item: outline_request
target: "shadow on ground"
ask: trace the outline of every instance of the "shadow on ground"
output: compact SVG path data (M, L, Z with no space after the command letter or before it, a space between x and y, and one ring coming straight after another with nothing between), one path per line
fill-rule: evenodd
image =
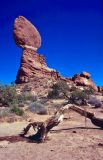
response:
M37 134L27 137L23 136L25 137L23 137L19 135L15 136L8 136L0 137L0 141L4 141L4 140L8 141L12 143L21 141L25 141L29 143L39 143L43 141L40 141L39 136L38 138ZM103 130L103 129L95 127L96 128L90 127L74 127L70 128L67 128L55 130L51 130L50 133L54 134L52 133L59 133L64 131L68 131L67 132L71 130L75 131L73 130L79 130L83 129L84 131L84 129L97 130ZM49 140L48 136L45 140ZM76 134L76 131L75 132Z
M66 131L74 130L77 129L75 130L79 129L77 130L83 129L84 131L84 129L97 130L103 130L102 128L94 127L73 127L71 128L67 128L55 130L51 130L50 133L56 133Z

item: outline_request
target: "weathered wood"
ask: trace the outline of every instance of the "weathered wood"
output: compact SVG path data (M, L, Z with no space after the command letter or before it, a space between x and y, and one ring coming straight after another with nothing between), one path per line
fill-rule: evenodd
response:
M37 129L37 133L33 136L30 137L30 139L35 141L42 142L47 138L47 135L50 130L54 127L58 125L63 119L64 118L63 111L61 108L59 111L55 113L55 115L51 117L44 122L36 122L28 124L26 128L25 127L23 131L20 135L20 136L25 137L25 136L28 132L31 126L32 127L33 127L34 130Z
M86 110L82 108L75 105L71 105L70 108L71 109L75 111L80 114L80 115L85 116L90 119L94 116L94 113L89 111L86 109Z
M103 129L103 118L97 118L94 113L84 109L75 105L73 105L69 108L79 113L80 115L85 116L90 119L93 124Z
M37 128L37 132L32 138L32 140L36 140L42 142L46 139L48 133L52 128L56 126L62 121L64 117L64 113L68 110L71 109L79 113L80 115L85 116L90 119L93 124L101 128L103 128L103 119L102 119L95 117L95 114L89 111L75 105L70 104L66 105L59 110L54 114L55 115L51 117L44 122L39 122L29 123L31 124L27 125L26 129L25 127L22 134L21 135L21 136L25 136L29 130L32 125L35 131L35 128Z

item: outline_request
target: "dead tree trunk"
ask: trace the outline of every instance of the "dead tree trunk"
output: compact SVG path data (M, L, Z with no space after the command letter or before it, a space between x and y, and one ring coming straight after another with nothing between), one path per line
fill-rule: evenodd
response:
M25 136L28 132L31 126L32 127L33 127L34 130L37 129L37 133L34 135L29 137L30 139L35 141L35 140L39 142L43 142L46 138L48 133L52 128L56 126L62 121L63 121L64 116L64 112L70 109L71 109L79 113L80 115L85 116L90 119L93 124L101 128L103 128L103 119L95 117L94 113L91 112L83 109L82 108L75 105L67 104L69 105L67 105L63 107L58 111L53 115L55 116L53 116L45 121L46 122L36 122L28 124L26 128L25 127L23 131L20 135L24 137L25 137Z
M25 127L23 131L20 135L20 136L25 137L25 136L28 132L31 126L32 127L33 127L34 130L37 129L37 133L34 135L29 137L29 139L40 142L43 142L46 138L48 133L52 128L56 126L62 121L64 117L63 113L63 109L60 109L59 111L55 113L55 115L48 119L44 122L36 122L28 124L26 128Z
M93 124L103 129L103 118L97 118L94 113L93 113L89 111L87 111L83 109L82 108L75 105L72 105L70 108L78 113L83 116L85 116L90 119Z

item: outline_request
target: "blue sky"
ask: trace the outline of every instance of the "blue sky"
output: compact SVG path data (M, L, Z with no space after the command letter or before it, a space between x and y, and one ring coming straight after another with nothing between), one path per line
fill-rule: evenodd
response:
M29 20L36 26L40 33L42 38L42 45L38 52L45 55L48 66L54 68L60 72L62 76L71 77L76 73L80 73L82 71L86 71L91 73L93 79L97 85L103 85L103 7L102 0L17 0L13 1L9 0L1 0L0 3L0 80L4 83L9 83L15 81L18 68L20 64L20 59L22 52L22 50L16 46L13 37L13 26L14 20L17 16L21 15L25 17Z

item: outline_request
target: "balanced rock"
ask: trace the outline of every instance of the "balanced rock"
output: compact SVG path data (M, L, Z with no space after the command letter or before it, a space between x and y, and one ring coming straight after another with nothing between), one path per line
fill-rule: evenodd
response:
M35 27L25 18L21 16L20 16L15 20L14 25L14 37L16 44L20 47L22 47L23 51L21 59L20 67L18 71L16 79L16 83L19 84L29 82L35 78L33 77L51 77L55 79L60 77L58 73L56 70L49 68L46 63L44 56L37 53L37 49L40 47L41 43L41 38L39 33Z
M86 72L82 72L81 74L75 74L72 78L72 79L77 86L87 86L93 89L93 90L98 91L97 87L91 78L91 75L90 74Z
M24 46L24 48L26 47L30 48L30 47L35 50L41 46L41 38L39 33L35 27L25 18L23 16L19 16L19 17L15 19L14 26L14 38L17 45L23 48Z

